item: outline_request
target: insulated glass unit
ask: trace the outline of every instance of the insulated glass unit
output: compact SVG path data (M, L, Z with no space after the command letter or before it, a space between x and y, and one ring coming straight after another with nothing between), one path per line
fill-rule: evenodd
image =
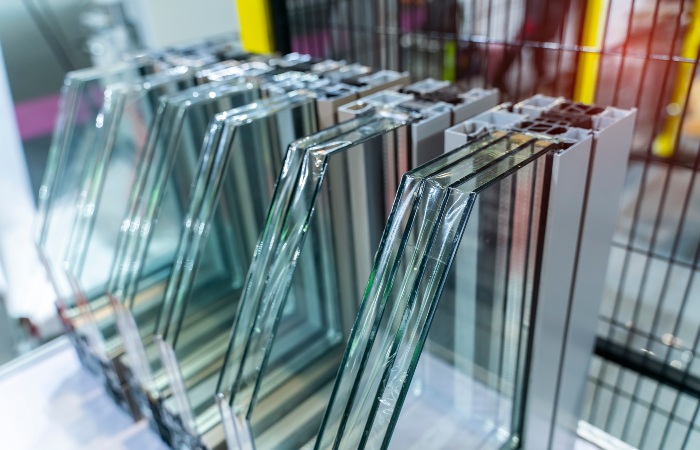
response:
M375 110L294 143L289 148L267 218L266 225L250 267L218 389L226 436L230 447L266 449L281 448L301 448L316 435L357 309L389 208L383 195L388 173L399 153L405 156L410 152L408 125L418 117L390 110Z
M551 139L522 133L494 131L405 175L386 228L357 320L346 351L315 448L421 448L501 448L507 443L517 443L522 424L522 411L528 360L529 323L542 248L542 227L548 204L548 189L554 152L564 147ZM475 364L481 351L488 354L488 364Z
M122 343L127 346L127 363L135 376L142 381L146 380L146 374L157 354L153 348L147 357L143 354L144 348L143 339L150 345L154 324L164 296L164 286L172 267L196 166L209 122L218 113L248 104L260 98L260 91L257 84L238 78L227 81L217 82L189 89L175 95L162 97L138 163L134 168L135 175L128 204L123 207L127 212L120 225L110 229L115 235L115 253L108 289L109 299L117 312L116 319L122 338L107 342L108 354L113 355L121 350ZM106 338L112 336L106 323L102 330ZM110 201L109 193L104 193L105 201Z
M287 145L299 138L317 132L316 112L313 94L305 91L296 91L285 95L264 100L217 115L208 128L185 215L172 270L169 277L159 315L155 323L154 335L159 336L160 355L165 366L153 375L156 388L164 402L166 417L174 416L169 426L185 430L178 438L187 439L205 434L220 422L214 399L216 382L221 368L243 283L245 270L249 265L259 236L265 224L265 216L273 193L276 176L282 168Z

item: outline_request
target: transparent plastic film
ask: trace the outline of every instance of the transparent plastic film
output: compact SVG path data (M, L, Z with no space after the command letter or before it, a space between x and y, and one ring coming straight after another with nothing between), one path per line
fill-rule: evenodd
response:
M400 385L406 374L400 368L407 361L400 361L391 339L409 318L401 312L409 311L416 302L417 290L424 276L428 278L428 283L435 278L427 270L433 269L430 257L445 215L455 216L451 198L434 185L423 182L422 191L412 209L413 218L402 240L403 246L389 272L386 282L379 285L377 291L370 291L366 297L362 313L369 305L370 315L364 316L356 333L349 345L355 352L352 359L347 359L341 370L341 376L349 381L351 375L357 374L356 382L351 385L347 383L336 385L337 395L354 399L354 404L363 405L352 410L338 408L336 413L347 417L347 424L341 423L337 415L329 415L327 425L337 425L337 434L346 435L348 442L360 448L363 433L362 426L367 417L376 414L374 399L380 383L392 392L397 393L396 382ZM382 359L383 355L390 361L397 361L398 368L388 364L373 365L373 360ZM383 408L393 410L396 399L387 398ZM465 204L461 203L455 208L461 212ZM445 261L438 261L437 265L444 265ZM319 448L326 448L323 440ZM387 385L391 379L393 386ZM441 257L438 249L436 256ZM468 202L467 196L463 201Z

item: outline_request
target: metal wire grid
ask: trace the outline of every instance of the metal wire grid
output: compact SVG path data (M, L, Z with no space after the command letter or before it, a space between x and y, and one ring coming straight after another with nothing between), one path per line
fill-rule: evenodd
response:
M682 417L684 395L692 394L697 398L698 392L694 389L700 370L695 358L700 340L700 285L696 276L699 268L700 194L697 183L700 154L699 140L685 124L694 119L692 110L687 107L692 90L691 83L685 90L681 103L672 103L671 95L684 64L692 64L691 77L697 72L697 49L693 60L681 56L685 35L692 31L683 25L691 6L689 2L656 2L652 5L630 2L627 9L627 27L620 55L602 55L597 101L626 107L635 105L640 111L622 211L613 245L601 315L596 352L609 358L597 374L590 398L590 408L585 418L611 434L641 449L697 448L697 406L692 417ZM673 140L672 155L658 156L658 140L672 114L680 115L681 138ZM636 7L653 6L645 27L634 22ZM616 25L608 14L606 34ZM612 393L609 404L604 401L608 391ZM632 52L636 55L634 61L625 56Z
M501 87L507 100L518 101L536 92L572 98L582 55L598 55L595 103L639 110L636 130L619 224L613 244L595 351L607 358L594 364L583 419L640 448L698 448L697 407L692 415L684 414L689 397L695 402L700 395L700 367L695 356L700 350L700 185L697 181L700 161L700 83L693 83L698 63L697 49L688 50L693 11L699 2L672 0L603 0L601 13L602 45L596 49L580 45L591 15L589 0L478 0L472 1L370 0L287 0L292 50L320 56L356 61L375 67L409 71L416 80L426 77L453 79L469 86ZM673 117L678 118L679 135L671 134L669 147L661 157L654 141L666 135ZM662 430L658 432L659 417L668 417Z
M581 51L577 44L580 27L581 6L566 1L544 0L478 0L473 2L453 0L428 2L417 0L385 0L374 2L363 0L287 0L292 50L314 55L348 60L386 69L408 70L416 80L429 76L464 81L472 87L493 85L495 81L507 88L510 100L521 99L541 90L544 84L551 83L561 95L570 95L571 76L563 78L555 74L572 74L576 55ZM528 66L531 60L555 59L555 69L547 81L533 76L537 72ZM507 72L504 80L496 80ZM538 13L546 9L544 17Z
M622 439L629 444L638 448L648 448L669 449L686 448L691 449L700 448L700 429L697 418L700 404L695 396L685 393L649 378L640 375L636 371L623 368L617 364L595 356L589 378L584 416L589 418L590 423ZM598 396L597 411L591 411L593 395Z

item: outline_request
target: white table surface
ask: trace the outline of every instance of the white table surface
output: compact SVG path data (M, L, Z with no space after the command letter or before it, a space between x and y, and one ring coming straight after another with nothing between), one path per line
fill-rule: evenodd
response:
M168 448L144 421L135 424L130 416L113 402L96 376L82 368L72 347L66 338L60 338L26 356L0 368L0 449L25 450L125 450L167 450ZM599 448L580 439L574 450L593 450Z
M169 449L144 421L135 424L131 417L114 403L106 393L97 377L82 368L73 349L66 338L61 338L27 356L0 368L0 449L27 450L79 450L84 449L115 450L119 449L164 450Z

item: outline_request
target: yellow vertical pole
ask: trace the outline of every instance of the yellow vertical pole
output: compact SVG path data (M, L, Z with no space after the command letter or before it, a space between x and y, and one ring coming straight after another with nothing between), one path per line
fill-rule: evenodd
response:
M694 75L695 66L694 62L679 62L675 82L666 110L668 115L661 133L654 139L653 150L656 155L663 157L669 157L673 154L680 130L682 115L685 110L688 93L691 88ZM691 18L684 40L680 56L685 59L695 61L698 57L698 53L700 49L700 0L694 0Z
M239 20L241 40L244 50L255 53L272 53L275 49L270 7L270 0L236 0Z
M586 9L584 19L581 45L585 50L580 54L574 90L574 100L578 102L589 104L594 103L600 63L600 52L602 51L605 22L609 6L609 0L588 0L586 4Z
M447 81L456 82L456 69L457 47L454 41L449 41L444 44L443 59L443 64L442 79Z

